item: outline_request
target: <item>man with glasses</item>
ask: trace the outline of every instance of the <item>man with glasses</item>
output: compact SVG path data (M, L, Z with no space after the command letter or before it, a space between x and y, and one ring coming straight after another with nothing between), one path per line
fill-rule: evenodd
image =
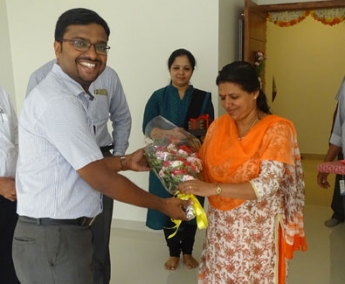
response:
M8 283L15 284L20 283L17 278L12 259L12 245L13 235L17 220L16 207L17 202L15 184L15 171L18 153L18 128L17 117L9 98L4 89L0 86L0 273L1 283Z
M57 60L49 74L33 89L25 100L19 123L19 154L17 172L18 220L13 243L13 260L19 280L25 283L58 283L91 284L93 280L92 261L92 235L90 226L102 209L101 194L134 205L158 210L175 219L187 220L184 209L190 202L173 198L161 199L138 187L118 172L122 170L148 171L149 168L143 155L143 148L129 155L123 156L103 157L96 140L97 127L89 109L95 97L90 91L90 86L102 73L106 68L109 28L106 22L96 13L90 10L78 8L66 11L59 18L56 25L54 47Z
M118 74L110 67L106 65L105 69L94 82L92 82L88 90L90 98L88 109L96 129L96 141L102 152L104 157L112 155L110 151L111 149L114 155L119 156L124 155L129 145L128 141L131 128L131 115ZM113 199L103 195L103 211L96 218L91 227L93 234L93 248L94 284L105 284L110 282L111 274L111 267L109 246L113 208ZM110 47L103 43L93 45L89 42L83 39L61 39L60 42L66 42L72 44L76 50L83 52L88 51L92 46L99 55L106 55ZM34 87L45 78L52 69L57 60L52 60L41 67L33 73L30 77L27 89L27 96ZM107 123L110 118L112 125L112 135L109 134Z

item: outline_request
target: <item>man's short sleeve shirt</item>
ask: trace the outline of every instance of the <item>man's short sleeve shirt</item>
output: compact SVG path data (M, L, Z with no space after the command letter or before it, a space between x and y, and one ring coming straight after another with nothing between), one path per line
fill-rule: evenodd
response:
M88 112L89 96L80 85L64 73L59 66L55 64L52 70L42 82L36 87L26 99L19 121L19 155L17 172L18 214L36 218L45 217L60 219L84 217L93 217L100 213L102 204L100 192L96 191L78 175L77 170L92 162L104 158L95 140L95 128L91 117Z

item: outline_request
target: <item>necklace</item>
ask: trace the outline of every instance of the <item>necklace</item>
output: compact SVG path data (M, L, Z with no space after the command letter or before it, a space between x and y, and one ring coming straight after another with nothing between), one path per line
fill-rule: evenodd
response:
M246 134L252 129L259 119L258 117L257 117L254 122L253 122L251 126L248 130ZM238 138L240 142L245 136L246 135L243 136Z

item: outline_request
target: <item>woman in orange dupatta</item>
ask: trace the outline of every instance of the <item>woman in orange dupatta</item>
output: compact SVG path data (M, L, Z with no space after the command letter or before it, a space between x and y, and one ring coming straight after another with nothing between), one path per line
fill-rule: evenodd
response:
M194 180L182 183L179 187L182 193L207 196L209 201L208 218L209 225L207 229L199 270L199 283L207 284L272 283L287 284L287 260L293 258L293 252L300 249L304 251L307 249L303 226L304 188L303 172L294 125L288 120L270 113L265 94L261 90L254 66L246 62L234 62L227 65L220 71L216 81L222 105L227 113L214 121L210 126L200 152L204 165L205 181Z

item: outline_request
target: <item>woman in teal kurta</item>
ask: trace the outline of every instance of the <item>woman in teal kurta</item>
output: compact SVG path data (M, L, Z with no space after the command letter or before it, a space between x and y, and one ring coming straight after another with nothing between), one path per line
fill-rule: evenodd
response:
M211 122L214 118L214 110L211 98L211 93L198 90L189 84L192 75L196 64L194 56L188 51L184 49L178 49L171 54L168 61L168 65L171 81L169 85L154 92L146 104L143 121L143 131L145 134L145 128L150 121L157 116L160 115L175 124L176 126L185 128L187 113L192 101L193 96L199 96L202 101L199 115L208 114ZM195 219L188 222L182 222L178 233L173 238L167 239L175 230L170 229L174 226L169 217L157 211L148 209L146 224L149 228L157 230L163 229L169 250L170 257L165 264L166 270L175 270L178 264L181 252L183 255L183 260L188 269L192 269L198 267L198 262L192 257L192 253L196 230L196 224ZM158 196L165 198L171 197L171 194L165 190L160 181L152 170L149 175L149 191ZM199 200L202 205L204 199L200 197Z

